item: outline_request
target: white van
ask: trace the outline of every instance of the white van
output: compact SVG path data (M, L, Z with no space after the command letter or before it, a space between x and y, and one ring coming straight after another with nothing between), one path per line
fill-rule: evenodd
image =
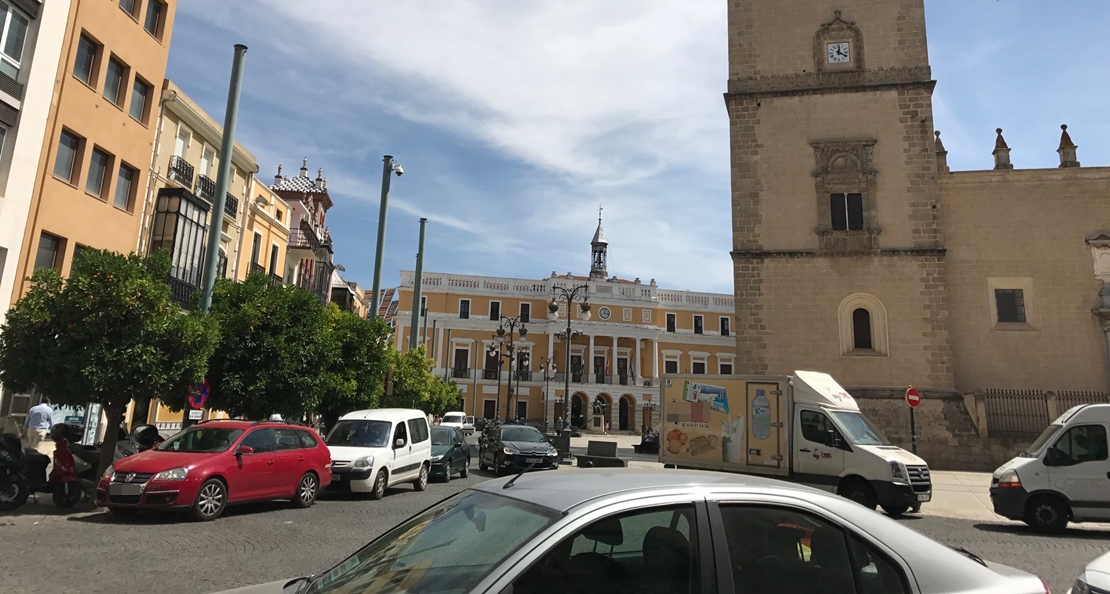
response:
M473 417L466 416L464 412L459 412L447 412L441 418L439 422L441 426L457 428L461 430L464 435L468 436L474 433Z
M343 416L331 430L325 440L332 458L333 486L357 493L369 493L372 499L381 499L387 487L411 481L416 491L423 491L427 486L430 468L431 448L430 431L426 415L421 410L405 409L372 409L353 412Z
M1110 521L1110 464L1107 433L1110 426L1110 403L1074 406L1049 425L1027 450L993 471L990 495L995 513L1011 519L1020 520L1041 531L1054 532L1063 530L1069 522Z

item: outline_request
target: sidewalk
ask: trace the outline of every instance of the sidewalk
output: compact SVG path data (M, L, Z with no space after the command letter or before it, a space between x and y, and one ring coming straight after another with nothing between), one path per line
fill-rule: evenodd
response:
M1007 522L1005 518L994 513L989 496L991 477L990 473L961 472L957 471L931 471L933 488L932 501L923 505L921 511L922 515L995 522ZM632 450L632 445L640 443L639 436L612 435L608 436L586 436L571 439L571 450L573 454L585 454L589 441L615 441L618 445L618 456L629 461L629 467L650 468L662 468L657 456L637 454Z

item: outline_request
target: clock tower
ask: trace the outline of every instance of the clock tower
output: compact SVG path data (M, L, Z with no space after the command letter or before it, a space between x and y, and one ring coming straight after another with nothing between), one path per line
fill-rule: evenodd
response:
M725 97L731 128L733 246L737 331L737 372L784 374L800 368L831 372L843 385L857 388L912 385L951 391L953 379L947 324L945 249L942 232L931 97L934 85L929 67L923 0L793 0L785 10L782 0L729 1L729 80Z

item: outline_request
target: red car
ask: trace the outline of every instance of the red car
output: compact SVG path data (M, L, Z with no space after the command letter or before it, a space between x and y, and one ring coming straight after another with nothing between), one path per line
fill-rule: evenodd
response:
M327 486L332 480L330 452L322 439L310 428L282 422L209 421L203 422L177 434L151 450L117 461L97 486L97 501L118 516L128 515L140 509L188 510L197 520L206 521L219 517L228 504L288 498L295 506L305 508L313 505L322 486Z

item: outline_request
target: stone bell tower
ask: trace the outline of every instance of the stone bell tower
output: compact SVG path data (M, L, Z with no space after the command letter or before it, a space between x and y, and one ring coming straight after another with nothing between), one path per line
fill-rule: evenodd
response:
M601 216L602 208L599 207L599 214L598 225L591 243L591 264L590 279L604 281L607 277L607 242L602 227L602 220Z
M800 368L829 372L848 387L917 385L946 391L954 386L947 328L946 279L931 95L934 87L928 60L923 0L792 0L787 11L780 0L729 1L729 78L725 99L731 126L733 252L736 299L738 373L788 373Z

